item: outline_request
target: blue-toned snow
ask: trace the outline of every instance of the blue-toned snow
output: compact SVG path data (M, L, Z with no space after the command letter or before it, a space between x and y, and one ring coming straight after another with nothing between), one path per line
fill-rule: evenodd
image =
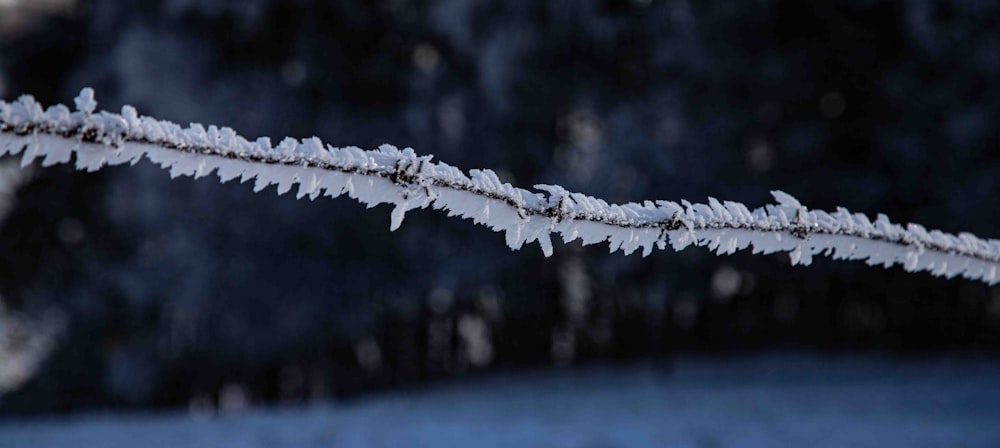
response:
M259 410L198 420L182 413L89 415L65 419L11 420L0 423L0 447L187 447L666 447L1000 447L1000 358L908 358L793 355L758 355L732 358L681 358L661 363L595 367L527 373L508 373L435 386L419 391L377 395L350 402L293 409Z

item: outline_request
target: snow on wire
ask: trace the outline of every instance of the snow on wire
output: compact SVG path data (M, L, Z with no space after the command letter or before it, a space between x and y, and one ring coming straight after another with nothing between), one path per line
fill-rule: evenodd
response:
M809 265L814 255L823 253L835 259L863 260L870 265L901 265L908 271L924 271L949 278L959 276L992 284L999 283L1000 241L962 233L954 235L912 224L896 225L880 213L873 222L866 215L839 208L834 212L810 210L789 194L773 190L776 203L752 210L740 203L709 198L708 204L666 201L614 204L553 185L534 185L540 192L532 192L504 183L489 169L464 171L413 151L385 144L370 152L356 147L334 148L314 137L301 140L286 138L273 148L268 137L249 142L229 128L194 124L185 129L173 123L139 115L132 106L123 106L121 114L97 112L93 90L86 88L75 100L75 112L61 104L44 109L28 94L11 103L0 101L0 155L22 153L22 167L43 156L42 166L69 163L74 152L76 168L93 172L106 165L135 164L144 157L170 171L171 177L184 176L205 177L214 171L223 183L239 177L241 183L253 180L255 193L274 183L280 196L298 184L296 198L347 195L370 207L383 203L395 204L389 229L397 229L410 209L432 207L506 233L506 243L512 250L537 240L546 257L552 255L551 233L559 234L566 243L580 238L585 245L608 241L611 250L630 254L641 248L644 257L656 247L680 250L690 245L703 246L722 255L749 248L755 253L789 252L792 264Z

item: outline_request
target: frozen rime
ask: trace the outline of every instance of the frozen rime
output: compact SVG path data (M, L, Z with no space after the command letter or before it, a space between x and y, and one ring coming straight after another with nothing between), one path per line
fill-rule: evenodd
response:
M653 248L703 246L721 255L752 247L753 253L789 252L793 264L809 265L814 255L822 253L837 259L863 260L870 265L901 265L908 271L925 271L950 278L960 276L992 284L999 283L1000 240L982 239L967 233L954 235L912 224L893 224L881 213L873 222L866 215L839 208L834 212L810 210L786 192L773 191L776 203L752 210L740 203L709 198L708 204L666 201L612 204L553 185L536 185L539 194L501 182L491 169L464 171L407 149L384 145L370 152L356 147L334 148L313 137L301 141L288 137L273 147L269 139L246 140L229 128L192 124L185 129L173 123L140 116L132 106L124 106L120 114L97 112L93 91L87 88L75 99L76 111L59 104L45 109L29 95L10 103L0 101L0 154L22 154L22 167L41 157L43 166L70 162L74 152L76 168L92 172L106 165L134 164L144 157L176 176L204 177L214 172L223 181L254 182L254 192L275 184L279 195L297 186L296 198L347 195L371 207L385 202L394 205L389 229L399 228L408 210L431 207L505 233L507 245L514 250L536 240L547 257L552 254L551 234L559 234L564 242L580 239L584 245L608 241L611 251L651 253Z

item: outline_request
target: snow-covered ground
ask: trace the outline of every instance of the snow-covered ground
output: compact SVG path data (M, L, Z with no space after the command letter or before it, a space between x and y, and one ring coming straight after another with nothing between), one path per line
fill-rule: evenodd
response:
M354 401L293 409L254 410L202 420L182 413L90 415L56 419L17 419L0 422L0 447L189 447L466 447L731 447L785 446L806 447L979 447L1000 446L1000 357L950 357L906 358L768 354L725 358L682 357L668 362L501 374L410 391L376 395Z

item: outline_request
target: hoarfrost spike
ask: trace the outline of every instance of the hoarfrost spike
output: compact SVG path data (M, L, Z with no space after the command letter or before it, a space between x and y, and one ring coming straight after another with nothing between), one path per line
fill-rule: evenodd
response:
M23 166L41 158L43 166L70 162L73 153L77 169L94 171L106 165L135 164L143 157L169 171L171 176L204 177L214 172L223 183L237 178L243 183L254 179L254 192L275 184L277 193L282 195L298 184L296 198L337 197L344 193L370 207L381 203L394 204L389 229L398 229L410 209L432 207L505 233L506 244L514 250L536 240L546 256L552 255L551 233L559 234L566 243L579 238L585 245L608 241L610 250L649 255L654 247L680 250L690 245L703 246L721 255L749 248L757 255L788 251L793 264L809 265L814 255L822 254L837 259L860 260L870 265L901 266L907 271L922 271L949 278L959 276L992 284L999 283L1000 241L963 233L953 235L914 224L898 225L879 213L873 223L867 216L840 208L833 212L810 210L787 192L772 191L776 203L752 210L740 203L709 198L707 203L660 201L616 205L553 185L536 185L537 193L503 183L492 170L472 170L467 174L430 156L419 156L411 149L382 144L376 151L326 146L316 137L300 140L285 137L276 148L266 136L251 141L239 136L231 128L193 124L186 128L140 115L132 106L123 106L121 115L96 111L97 102L92 89L86 87L74 101L75 112L61 104L44 110L29 94L11 102L0 101L0 155L19 155Z

